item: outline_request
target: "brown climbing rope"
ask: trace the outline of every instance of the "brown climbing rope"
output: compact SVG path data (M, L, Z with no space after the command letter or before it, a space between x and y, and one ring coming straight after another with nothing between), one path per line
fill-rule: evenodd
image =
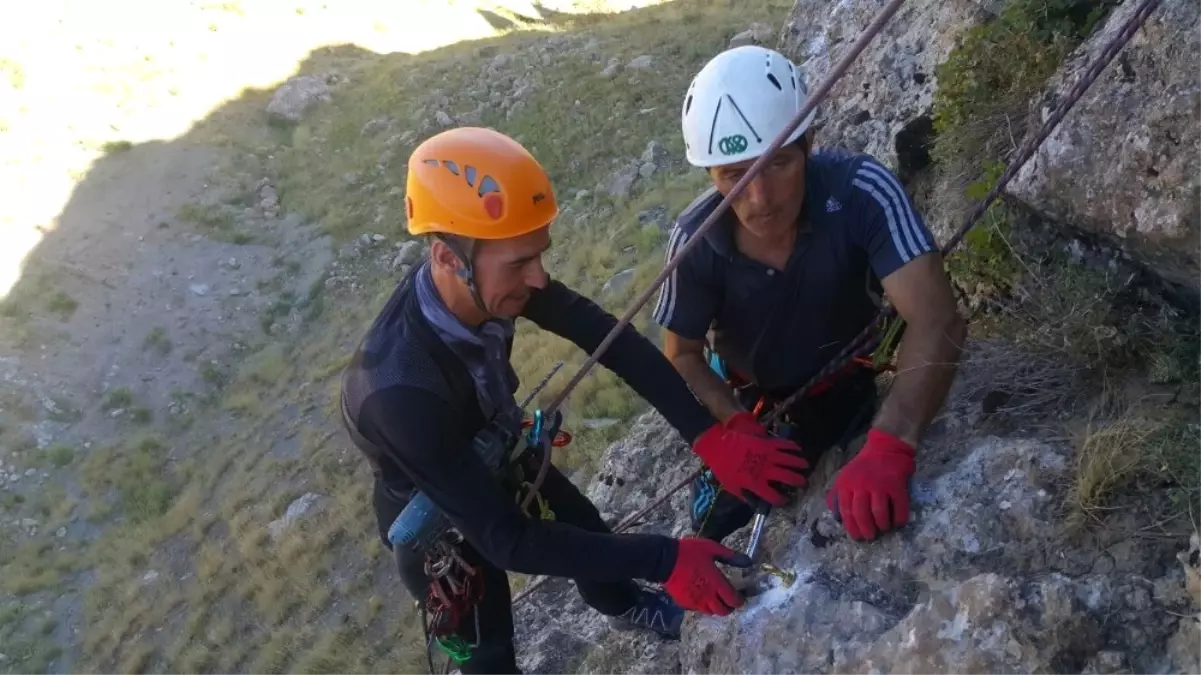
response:
M981 218L1009 183L1120 51L1160 4L1160 0L1142 0L1139 6L1100 53L1035 135L1025 142L991 190L966 218L963 224L941 249L942 256L950 253ZM904 0L892 0L864 32L784 131L777 137L697 231L696 235L703 235L727 209L732 198L738 195L778 149L782 142L842 75L859 54L899 8ZM828 376L844 368L853 360L870 354L880 342L880 327L896 313L895 308L888 306L824 368L793 394L776 405L765 417L765 421L772 422L795 401ZM649 288L636 298L615 327L551 404L547 411L554 411L591 368L657 288L661 285L684 257L703 237L694 235L678 254L670 261ZM660 505L699 475L697 471L642 509L623 520L613 531L622 532L652 509ZM512 599L514 604L524 599L550 578L543 576ZM540 486L549 467L549 453L546 453L535 484Z

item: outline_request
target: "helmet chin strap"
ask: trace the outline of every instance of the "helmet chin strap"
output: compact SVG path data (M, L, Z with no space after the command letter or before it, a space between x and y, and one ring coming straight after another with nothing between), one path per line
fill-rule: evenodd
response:
M462 264L462 268L455 272L456 276L463 279L477 308L488 317L492 318L493 314L486 307L475 283L473 267L470 256L459 247L457 242L447 237L439 237L452 251Z

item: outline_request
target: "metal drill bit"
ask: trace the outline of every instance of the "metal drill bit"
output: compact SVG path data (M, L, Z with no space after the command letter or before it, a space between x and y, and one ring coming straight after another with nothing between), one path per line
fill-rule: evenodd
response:
M766 522L766 512L762 511L757 511L754 517L749 543L745 554L754 562L758 550Z

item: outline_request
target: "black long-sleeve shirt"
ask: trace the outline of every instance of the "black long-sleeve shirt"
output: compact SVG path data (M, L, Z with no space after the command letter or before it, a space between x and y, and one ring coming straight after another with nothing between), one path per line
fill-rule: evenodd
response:
M520 572L605 581L639 578L655 582L665 581L676 561L675 540L657 535L594 533L560 522L527 518L472 449L471 440L485 423L465 368L426 325L409 284L402 283L372 326L343 377L343 406L352 437L371 461L376 474L397 502L387 513L398 513L413 488L423 490L480 553L497 567ZM716 421L696 399L670 363L651 342L628 326L600 359L600 364L616 373L656 408L689 443ZM546 288L534 292L522 316L591 353L617 322L614 316L553 279ZM379 522L383 534L391 522Z

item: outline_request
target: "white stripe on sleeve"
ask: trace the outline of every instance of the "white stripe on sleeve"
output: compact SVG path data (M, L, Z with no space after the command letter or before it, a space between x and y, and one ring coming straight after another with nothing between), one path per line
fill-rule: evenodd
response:
M933 250L933 246L919 225L919 219L913 211L905 197L904 191L894 175L878 164L871 162L865 162L860 169L860 174L876 178L875 183L882 188L897 206L900 216L899 225L906 234L906 240L911 244L911 251L914 256Z
M667 326L674 317L674 312L677 294L677 284L678 266L671 273L661 288L659 297L652 315L656 323L662 326ZM689 238L678 225L672 231L667 244L665 256L665 264L670 263Z
M857 178L852 181L852 185L870 194L884 211L894 246L902 262L907 263L912 257L904 243L897 227L897 217L894 213L894 207L890 200L878 191L874 185Z

